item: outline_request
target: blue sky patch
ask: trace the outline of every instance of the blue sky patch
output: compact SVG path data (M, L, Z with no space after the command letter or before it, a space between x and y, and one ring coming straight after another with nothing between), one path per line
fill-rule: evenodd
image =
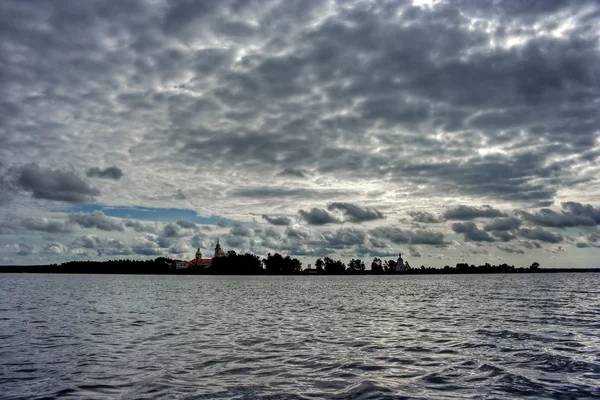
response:
M82 204L70 207L65 211L70 213L79 212L89 213L98 210L102 211L105 215L118 218L151 221L176 221L181 219L198 224L207 225L215 225L220 221L224 222L227 226L231 226L235 221L228 219L215 216L206 217L200 216L193 210L189 209L167 208L160 208L136 206L115 206L99 204Z

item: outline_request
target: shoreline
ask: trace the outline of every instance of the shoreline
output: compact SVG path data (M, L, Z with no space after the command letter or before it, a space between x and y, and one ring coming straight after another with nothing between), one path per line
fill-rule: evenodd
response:
M540 268L534 271L528 269L509 271L461 271L438 269L415 270L393 273L374 273L367 271L360 273L309 273L302 271L298 273L227 273L222 273L205 270L197 270L193 269L187 270L143 271L121 270L123 271L99 270L92 271L60 270L60 266L48 265L29 265L25 266L0 266L0 274L18 274L22 273L45 274L70 274L107 275L201 275L224 276L238 275L249 276L359 276L368 275L379 276L402 275L499 275L565 273L600 273L600 268Z

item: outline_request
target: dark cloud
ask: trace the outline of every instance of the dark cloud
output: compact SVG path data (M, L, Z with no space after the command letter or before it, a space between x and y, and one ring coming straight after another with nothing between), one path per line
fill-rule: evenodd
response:
M356 245L360 245L364 244L367 235L363 232L354 228L341 228L333 232L327 232L323 234L328 246L335 248L344 248L350 246Z
M222 228L229 227L233 224L230 221L223 219L217 221L217 226Z
M422 185L436 185L448 195L463 193L483 198L487 197L505 201L536 202L552 199L556 193L556 186L559 182L559 178L551 178L552 175L558 175L560 170L566 170L571 166L569 161L559 162L547 165L546 160L547 155L542 147L537 153L523 153L512 157L496 155L491 156L466 158L460 161L453 161L443 164L434 163L426 164L412 164L401 167L400 175L408 174L413 176L413 180ZM541 178L548 180L549 184L545 185L532 182L529 178L532 174ZM505 214L490 213L488 217L499 217ZM564 184L575 184L565 179Z
M488 255L489 253L489 251L485 249L477 248L469 248L468 250L467 248L467 253L473 255Z
M101 169L96 167L90 168L85 172L88 177L100 178L104 178L108 179L119 180L123 175L121 169L115 166L111 166L104 169Z
M355 250L358 255L362 257L369 256L371 257L388 258L388 257L396 260L399 254L395 251L389 250L384 250L377 248L373 248L366 246L357 246ZM365 262L368 269L370 267L370 263Z
M34 219L32 218L27 218L22 221L22 226L28 230L37 231L56 234L57 233L68 233L72 231L72 228L68 224L63 221L47 219L47 218Z
M592 226L596 225L596 221L590 216L583 214L576 214L569 212L557 212L550 209L544 208L535 213L532 213L524 211L518 211L518 214L525 220L535 225L547 227L554 227L559 228L579 226Z
M399 179L434 185L449 195L462 193L523 201L547 201L555 195L559 177L566 175L569 163L546 163L550 155L570 150L563 146L480 157L476 152L483 138L491 145L519 146L545 135L564 145L570 142L559 127L567 122L583 132L576 147L591 147L592 127L581 123L581 113L595 119L594 109L588 106L578 109L579 115L561 108L558 95L567 87L582 96L570 98L574 109L581 104L585 82L593 87L596 75L590 67L596 59L594 41L573 36L570 47L564 40L531 39L526 46L487 48L495 39L493 31L472 25L456 6L439 4L430 9L408 8L401 12L390 12L382 4L365 8L360 4L352 4L347 10L337 9L326 21L308 30L294 30L294 19L281 12L277 15L291 27L278 40L280 47L303 43L302 50L292 56L276 57L264 52L245 57L235 72L225 50L216 50L220 64L219 87L212 92L226 108L240 108L244 111L226 111L210 105L211 119L220 116L229 121L261 121L261 132L241 125L217 137L206 125L177 117L178 137L189 145L188 157L209 156L219 163L221 158L232 159L239 165L255 166L258 162L268 168L298 170L298 163L324 173L364 174L381 177L393 173ZM405 162L394 153L393 137L381 132L376 134L383 147L376 158L369 153L368 141L361 142L356 134L367 129L399 126L416 132L403 134L403 145L416 150L424 157L440 153L463 156L452 160ZM418 128L432 126L458 133L441 141L422 136ZM288 120L261 118L259 111L295 110ZM353 107L354 117L333 117L319 112L322 105L333 111ZM251 31L258 41L272 24L261 24L261 29ZM306 87L323 87L321 98L311 97ZM351 141L363 146L363 150L337 144ZM526 132L522 140L507 132L520 129ZM295 99L301 94L312 100L299 103ZM367 72L378 70L377 78ZM257 195L269 194L261 191L248 194ZM499 96L486 96L491 90ZM361 62L352 62L360 55ZM420 101L408 101L409 96Z
M522 241L521 244L524 247L528 249L540 249L542 248L541 244L537 243L538 242Z
M139 220L126 220L124 223L125 226L131 228L135 231L138 232L143 232L154 233L156 230L155 226L151 224L138 221Z
M109 255L107 256L120 255L127 255L132 254L132 250L121 240L110 238L104 238L93 235L85 235L79 237L74 240L70 247L72 249L80 248L94 250L98 256Z
M499 246L498 245L498 249L508 253L525 254L525 252L521 249L511 247Z
M103 211L97 210L90 213L85 213L81 212L77 213L69 214L68 221L86 228L94 228L105 231L124 231L121 221L111 217L106 216Z
M229 247L237 249L246 248L248 245L247 237L243 236L230 235L226 237L226 243Z
M308 224L315 225L323 225L331 223L338 223L342 222L330 214L330 213L323 209L313 208L309 211L299 210L300 215Z
M322 190L302 188L301 187L295 188L267 187L255 187L257 188L236 189L231 192L232 196L248 197L255 198L273 198L296 197L326 197L347 194L347 192L336 190L328 190L322 189Z
M300 169L289 168L285 168L285 169L277 173L277 176L287 177L304 178L306 177L306 173L304 170Z
M75 173L71 171L54 170L41 167L34 163L29 163L18 170L16 182L21 189L31 193L34 198L72 202L84 202L92 199L94 196L99 194L98 190L92 187Z
M518 231L518 235L528 239L551 243L557 243L562 241L563 237L559 234L547 231L540 228L528 229L530 228L523 228Z
M186 233L180 224L174 223L167 223L163 228L160 233L160 237L169 238L177 238L185 236L187 232ZM165 247L169 247L167 246L162 246Z
M260 198L263 197L267 198L272 197L282 197L303 195L309 193L308 189L299 188L291 189L262 187L264 188L241 189L237 189L232 192L232 195L236 196L249 197L256 197Z
M600 239L600 232L593 232L589 234L587 238L589 242L594 243L598 242Z
M492 235L497 238L501 240L501 241L508 242L516 238L516 236L508 231L497 230L495 231L491 231Z
M426 223L437 223L441 222L441 219L437 216L432 213L425 211L410 211L409 214L413 219L415 222L428 224Z
M452 220L470 220L478 218L491 218L502 217L506 215L498 210L490 206L486 205L481 207L477 207L460 205L460 206L446 210L443 215L445 219Z
M485 231L478 228L476 224L472 222L456 222L452 224L452 229L457 233L463 233L465 240L468 240L478 242L492 242L496 240Z
M248 228L238 224L235 224L234 226L230 228L230 235L234 236L238 236L249 237L253 236L253 231Z
M378 227L369 231L370 234L377 238L389 240L396 244L413 244L440 245L444 245L444 235L438 232L427 230L418 230L414 231L404 230L394 227L388 227L384 226L382 227Z
M505 218L498 218L493 220L489 222L484 225L484 231L509 231L514 230L519 228L521 224L521 220L517 218L513 217L509 217Z
M197 227L198 226L194 223L185 220L181 220L181 219L176 221L176 224L183 228L188 229L196 229Z
M417 258L422 256L421 252L416 248L412 246L409 246L409 253L411 257L417 257Z
M382 235L384 236L376 237L370 237L369 240L370 244L374 247L379 248L384 248L389 247L389 243L386 239L385 241L386 235Z
M268 237L269 238L276 238L280 237L280 235L274 228L270 227L263 231L264 236Z
M271 224L274 225L286 226L291 224L292 222L291 218L284 216L274 216L262 215L263 220L264 219Z
M370 207L363 208L354 204L349 203L337 202L333 202L328 205L328 211L342 211L345 217L348 221L357 223L379 219L384 218L384 215L378 210L374 208L368 208Z
M92 235L79 236L72 244L71 247L77 248L78 247L90 249L96 249L101 246L102 240L99 236Z
M284 235L287 237L306 241L310 239L311 238L311 234L307 229L300 227L289 227L285 230Z
M566 202L561 204L563 209L570 213L579 217L586 217L592 219L596 224L600 224L600 208L595 207L589 204L583 204L575 202Z

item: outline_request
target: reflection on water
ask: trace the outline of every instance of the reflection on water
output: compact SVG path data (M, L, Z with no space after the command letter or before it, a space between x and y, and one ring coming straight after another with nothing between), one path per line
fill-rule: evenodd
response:
M0 275L0 398L66 397L79 398L272 398L352 398L371 399L394 398L588 398L600 395L600 274L448 276L310 276L276 277L36 275Z

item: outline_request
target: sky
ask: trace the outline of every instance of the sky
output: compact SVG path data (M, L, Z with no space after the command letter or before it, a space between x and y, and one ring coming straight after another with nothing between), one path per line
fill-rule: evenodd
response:
M145 259L161 256L191 260L197 248L210 257L218 237L224 249L264 256L277 252L299 258L306 267L320 257L395 260L400 252L413 267L493 263L528 267L535 260L543 267L597 267L600 254L600 112L600 2L543 0L369 1L292 0L172 1L65 0L48 2L6 0L0 1L0 264L58 263L70 260Z

